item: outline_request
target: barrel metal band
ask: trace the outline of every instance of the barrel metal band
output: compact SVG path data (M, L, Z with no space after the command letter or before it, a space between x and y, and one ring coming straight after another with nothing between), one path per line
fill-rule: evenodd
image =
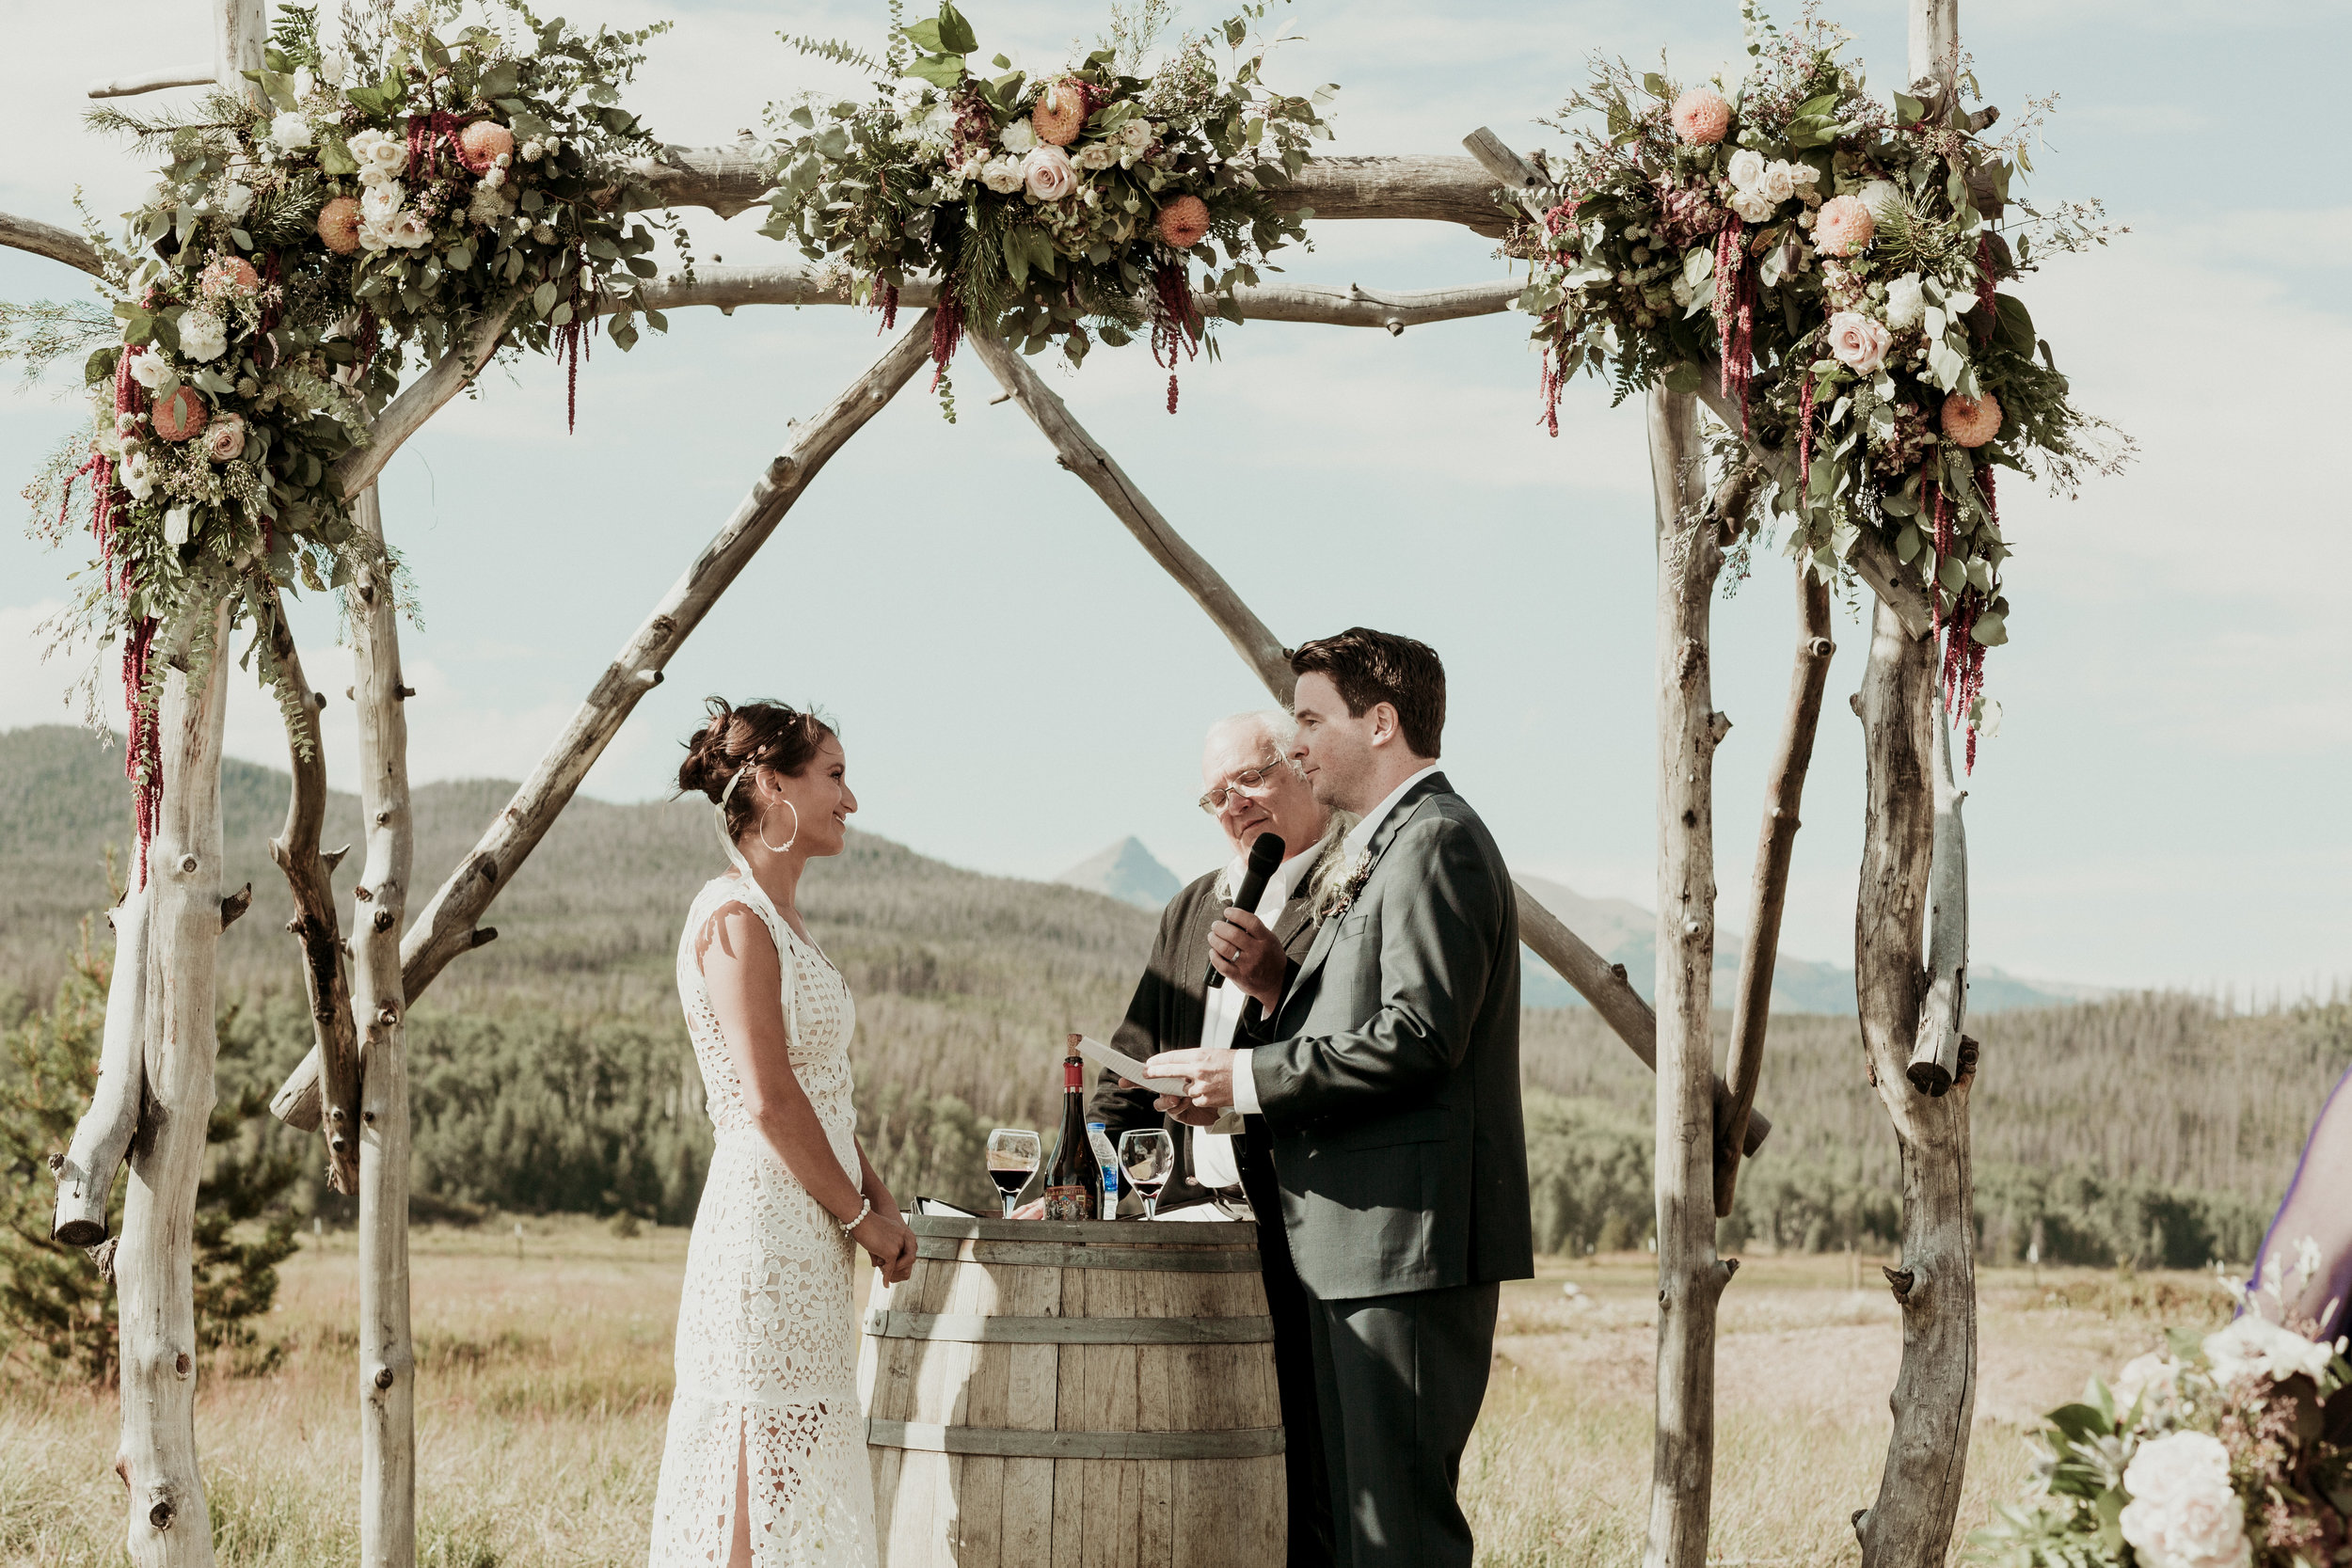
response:
M963 1455L1091 1460L1214 1460L1267 1457L1284 1452L1284 1428L1275 1427L1200 1432L1134 1433L1119 1432L1054 1432L946 1426L868 1418L866 1436L869 1446Z
M1253 1249L1183 1251L1165 1246L1127 1247L1046 1243L968 1241L946 1237L919 1237L916 1254L920 1259L948 1261L966 1260L988 1264L1122 1270L1136 1272L1261 1272L1260 1255ZM967 1245L972 1250L968 1259L962 1250Z
M1044 1343L1111 1345L1170 1344L1246 1344L1272 1342L1274 1336L1269 1316L1122 1318L928 1314L875 1308L865 1319L866 1333L876 1338L976 1343Z

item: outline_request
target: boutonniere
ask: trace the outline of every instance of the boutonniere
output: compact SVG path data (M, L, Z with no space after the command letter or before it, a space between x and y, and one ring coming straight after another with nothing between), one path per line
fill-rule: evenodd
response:
M1351 906L1368 880L1374 865L1372 850L1368 847L1359 854L1344 880L1332 896L1323 918L1329 919L1343 915Z

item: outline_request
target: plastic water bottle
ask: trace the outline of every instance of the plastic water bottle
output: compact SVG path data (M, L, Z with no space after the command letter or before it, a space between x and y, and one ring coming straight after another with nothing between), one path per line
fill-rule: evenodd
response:
M1106 1132L1106 1123L1091 1120L1088 1125L1090 1144L1101 1166L1103 1192L1102 1216L1106 1220L1116 1217L1119 1199L1119 1177L1114 1150Z

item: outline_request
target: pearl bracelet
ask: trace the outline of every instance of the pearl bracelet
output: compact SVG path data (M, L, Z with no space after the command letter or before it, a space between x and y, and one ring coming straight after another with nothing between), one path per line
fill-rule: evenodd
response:
M860 1212L851 1220L841 1224L840 1227L845 1237L852 1232L864 1220L871 1215L873 1209L870 1197L863 1203Z

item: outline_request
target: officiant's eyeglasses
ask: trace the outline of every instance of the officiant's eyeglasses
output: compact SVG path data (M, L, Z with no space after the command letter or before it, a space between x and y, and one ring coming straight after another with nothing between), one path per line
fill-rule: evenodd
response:
M1198 804L1203 811L1213 816L1223 810L1231 794L1236 791L1254 797L1267 779L1278 769L1285 765L1278 755L1260 767L1236 772L1226 785L1212 789L1199 799Z

